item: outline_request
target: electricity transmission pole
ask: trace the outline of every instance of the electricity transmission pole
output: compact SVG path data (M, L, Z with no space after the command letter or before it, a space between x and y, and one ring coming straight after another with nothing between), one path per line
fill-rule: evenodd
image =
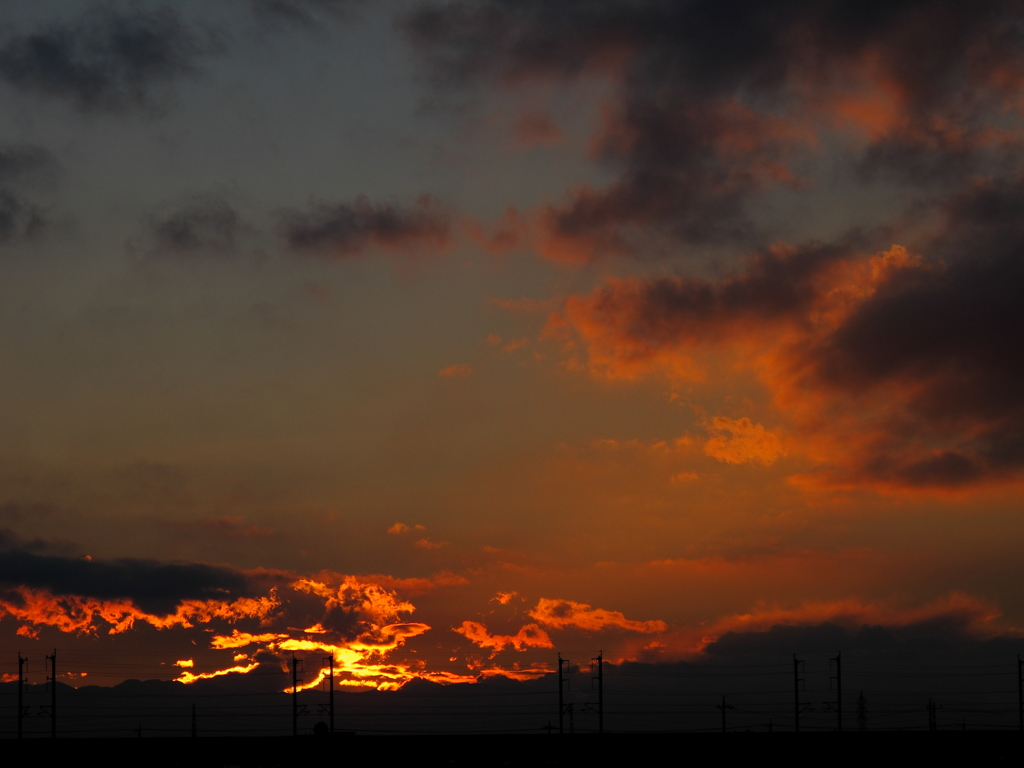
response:
M603 734L603 651L599 651L599 656L594 659L597 663L598 673L596 678L591 678L598 680L598 705L599 727L599 734Z
M841 672L841 652L837 652L837 657L831 658L830 663L835 661L836 669L836 675L830 678L830 685L832 680L836 680L837 690L837 697L836 706L838 722L838 731L842 732L843 728L842 707Z
M23 737L23 724L24 712L23 697L24 675L24 666L27 662L27 658L23 658L19 650L18 655L18 709L17 732L17 738L20 739Z
M56 685L57 681L56 664L56 649L54 649L53 655L47 655L46 658L51 664L51 674L49 678L51 685L51 706L50 710L51 720L51 738L56 738Z
M723 734L727 732L726 725L726 709L735 709L734 705L727 705L725 695L723 695L721 704L715 707L720 709L722 714L721 716L722 720L722 730Z

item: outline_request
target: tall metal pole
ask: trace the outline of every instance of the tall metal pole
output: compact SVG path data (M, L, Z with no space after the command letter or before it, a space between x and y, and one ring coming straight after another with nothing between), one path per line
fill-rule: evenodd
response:
M722 730L723 734L727 732L726 723L726 709L735 709L735 707L731 705L726 705L726 698L724 694L720 705L714 705L721 710L722 714ZM770 731L770 724L769 729Z
M836 662L836 675L834 678L837 683L837 699L838 731L842 732L843 728L842 705L841 670L841 652L837 652L837 657L829 660Z
M293 704L292 709L293 731L293 736L298 736L298 715L297 692L298 679L297 675L298 661L293 653L292 661L293 681Z
M559 720L559 734L564 735L564 717L563 694L563 678L562 671L563 661L559 652L558 657L558 698Z
M17 738L20 739L23 737L23 721L24 715L23 696L24 674L24 666L28 658L23 658L19 650L18 657L18 708L17 731Z
M599 651L599 656L595 659L598 663L598 673L597 677L598 685L598 696L599 734L603 734L603 651Z
M51 663L51 675L50 679L51 683L51 737L56 739L56 685L57 681L56 664L56 650L55 648L53 654L46 657Z

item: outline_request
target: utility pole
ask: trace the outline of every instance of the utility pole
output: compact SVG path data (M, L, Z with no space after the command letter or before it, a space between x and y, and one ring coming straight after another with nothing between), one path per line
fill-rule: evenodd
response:
M23 658L19 650L18 655L18 709L17 732L17 738L20 739L23 737L23 722L24 714L23 697L24 675L24 666L27 662L27 658Z
M598 673L596 678L591 678L598 680L598 705L599 727L599 734L603 734L603 651L599 651L599 656L593 661L597 661Z
M50 712L51 718L51 738L56 738L56 685L57 681L56 664L56 648L52 654L45 657L51 664L51 676L48 678L51 683L51 708Z
M800 665L805 662L798 660L794 652L793 657L794 689L794 704L795 732L799 732L800 728L800 700L799 702L800 683L805 681L799 677Z
M723 695L722 700L720 705L715 706L721 710L722 726L722 730L723 734L726 733L726 709L735 709L735 707L731 705L727 705L725 695ZM770 725L769 728L770 731Z
M191 737L196 739L197 735L197 728L196 707L195 703L192 704L191 721Z
M858 731L866 731L867 727L867 713L866 700L861 690L857 702L857 719Z
M293 654L292 661L293 683L293 704L292 709L293 731L293 736L298 737L298 703L297 699L298 687L299 682L301 682L298 678L298 669L300 662Z
M843 728L842 707L841 672L841 652L837 652L837 657L831 658L830 663L835 661L836 669L836 675L830 678L830 685L832 680L835 680L837 685L837 700L836 705L838 721L838 731L842 732Z
M329 664L328 683L329 681L329 733L333 736L335 728L334 690L334 658L333 654L325 659Z

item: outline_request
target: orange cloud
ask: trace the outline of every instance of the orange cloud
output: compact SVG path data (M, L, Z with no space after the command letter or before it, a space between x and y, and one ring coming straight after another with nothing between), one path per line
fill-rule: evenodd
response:
M430 625L402 620L402 615L413 612L416 608L383 585L345 575L332 584L330 574L318 578L300 578L288 585L296 593L314 596L320 600L325 612L325 619L307 629L257 633L233 630L231 634L215 634L211 639L211 647L216 650L235 650L251 646L274 654L313 651L331 654L335 660L336 684L351 687L369 687L392 691L420 675L421 670L413 664L389 660L388 656L411 638L429 631ZM209 676L245 671L259 665L255 662L205 674ZM323 671L301 687L314 688L322 679ZM201 674L187 680L202 679Z
M776 435L766 431L762 425L754 423L746 417L735 420L724 417L713 417L706 427L712 436L704 445L704 453L720 461L731 464L757 463L770 467L780 455L785 453L780 440Z
M376 574L358 577L362 580L380 585L386 589L394 590L408 596L415 596L429 593L439 588L465 585L470 582L467 578L449 571L441 571L429 577L415 577L399 578L382 574Z
M667 630L667 624L661 620L637 621L626 619L622 613L603 609L593 609L590 605L564 600L541 598L535 608L528 612L529 616L544 625L556 629L563 629L571 627L588 631L600 631L611 628L616 628L628 631L649 634L663 632Z
M174 627L191 627L197 624L207 624L216 619L232 622L250 618L264 618L281 605L273 590L269 596L258 598L240 598L231 602L212 600L181 600L174 613L163 615L150 614L136 607L131 600L102 600L83 596L67 595L56 596L45 590L36 590L21 586L0 597L0 616L9 615L34 625L52 626L63 632L74 633L96 633L102 625L107 627L108 634L119 634L132 628L136 622L145 622L158 629Z
M524 626L514 635L491 635L484 625L473 621L465 621L458 627L452 629L462 635L481 648L490 648L495 654L509 645L518 651L522 651L529 647L538 648L550 648L554 647L548 635L536 624L529 624Z
M723 386L738 372L752 374L769 392L774 406L790 421L786 442L748 419L712 418L704 453L724 462L771 464L789 451L811 463L811 471L798 480L803 487L870 487L889 492L933 492L1012 482L1024 466L1017 447L1023 398L1009 384L1015 374L1003 351L1017 338L1008 324L976 329L987 321L982 307L997 301L1001 315L1017 317L1001 287L1014 267L962 260L950 266L928 262L899 245L875 254L859 254L842 247L816 245L799 248L777 246L754 255L744 271L718 281L677 278L610 280L590 295L570 297L548 323L547 335L562 345L569 366L600 378L634 380L655 375L701 382L715 375L714 385ZM981 189L958 205L971 212L993 195L1010 196L1014 189ZM960 290L963 284L973 284L976 296Z
M444 571L427 578L361 577L324 572L313 577L283 579L287 574L271 573L277 583L265 597L220 601L183 600L168 614L146 613L128 599L106 600L79 595L57 595L23 586L8 588L0 597L0 618L9 615L24 622L22 635L46 625L67 633L93 633L103 629L113 634L129 631L141 621L162 630L210 624L209 649L225 655L224 664L202 667L191 657L170 662L180 670L176 680L185 684L230 675L247 674L268 663L281 665L281 659L293 653L329 654L334 660L336 686L396 690L417 677L441 683L473 683L496 674L527 681L548 673L545 664L513 665L511 669L471 662L469 675L447 670L428 670L420 657L404 658L400 652L407 642L431 630L430 624L409 620L416 607L397 592L414 594L467 583L466 578ZM481 625L469 629L473 641L482 640L492 648L550 647L550 639L537 625L528 625L509 638L491 637ZM323 671L307 679L302 688L312 688L323 680Z
M211 641L211 648L220 650L227 649L234 649L248 646L252 644L260 644L273 642L279 639L287 638L288 634L270 633L255 634L233 630L231 635L215 635Z
M462 363L449 366L440 370L438 376L442 378L466 378L473 374L473 366L467 363Z
M246 674L256 669L261 665L256 662L246 665L237 665L224 669L208 672L193 673L185 670L180 676L174 679L178 682L186 684L191 684L199 680L210 679L231 674Z
M423 538L416 541L414 545L415 546L422 549L438 549L446 546L446 542L434 542L427 538Z
M477 674L477 679L483 679L500 676L520 681L534 680L553 673L554 669L544 662L534 662L524 666L514 662L511 667L501 667L497 665L479 670Z

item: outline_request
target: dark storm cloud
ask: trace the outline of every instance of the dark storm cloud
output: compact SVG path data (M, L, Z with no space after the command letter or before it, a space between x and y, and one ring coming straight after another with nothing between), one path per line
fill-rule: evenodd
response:
M54 170L56 164L51 154L41 147L30 145L0 145L0 244L5 244L14 240L31 238L41 233L48 225L44 210L17 190L19 183L27 178L36 178Z
M547 210L551 236L586 243L585 250L595 254L628 250L633 228L657 227L686 242L745 237L755 234L744 210L751 195L781 184L800 185L789 169L794 154L812 145L821 125L856 124L871 136L865 162L924 177L972 170L977 137L1019 90L1023 71L1019 4L1004 2L959 3L930 0L861 3L796 1L694 0L689 2L590 0L458 0L419 6L404 18L403 29L429 62L435 80L455 85L544 77L571 78L585 72L609 72L620 89L620 103L596 139L596 156L620 175L605 190L574 190L568 203Z
M980 640L973 631L971 617L952 614L902 626L875 626L845 627L830 623L808 626L777 625L764 632L729 632L707 646L705 652L711 659L724 659L758 655L786 657L798 648L800 653L815 654L833 653L840 648L845 652L877 653L882 652L891 653L902 652L911 656L926 650L954 653L960 648L970 648L976 655L988 646L1005 650L1015 647L1016 640Z
M391 204L376 204L361 196L352 202L335 204L319 203L312 206L309 212L287 211L282 216L282 228L288 246L294 251L316 253L341 258L358 256L371 247L393 250L414 251L426 248L444 247L451 239L449 217L428 195L420 198L414 207L403 207Z
M51 154L41 147L30 145L0 145L0 183L5 183L22 178L27 175L54 168L55 162Z
M251 0L251 5L255 13L264 20L272 22L282 21L288 23L309 26L324 18L343 18L360 5L364 4L366 0Z
M985 476L1024 468L1024 362L1015 351L1024 348L1024 302L1020 301L1024 278L1024 181L983 183L953 199L947 206L949 220L946 229L927 249L945 262L936 267L901 272L857 308L837 330L812 351L816 375L826 386L859 392L896 383L913 392L908 402L911 418L903 427L922 435L943 431L963 433L962 444L948 447L925 460L908 464L883 455L865 469L880 476L900 472L911 485L964 484Z
M616 283L601 290L595 295L592 306L595 314L615 321L621 331L654 346L710 341L760 323L797 319L806 314L818 297L818 280L825 269L851 252L846 246L813 244L799 248L783 250L767 250L754 255L746 271L719 281L666 277L628 283Z
M6 244L16 239L31 238L41 233L48 225L42 209L33 203L22 198L9 190L0 189L0 244Z
M843 467L840 480L907 488L955 488L1008 479L1024 470L1024 362L1016 350L1024 348L1024 180L981 182L945 203L946 220L937 232L915 245L921 257L900 248L870 257L849 244L773 248L755 255L743 272L715 281L669 277L610 281L589 296L569 298L562 313L565 323L586 343L593 372L633 378L668 360L687 360L702 349L742 349L753 342L765 356L758 370L779 404L792 411L804 433L822 435L824 423L839 429L835 414L846 414L847 433L835 443L832 460Z
M226 253L234 249L236 240L245 226L240 216L229 203L219 197L201 197L194 199L172 212L153 217L149 222L149 234L153 241L153 251L160 253L188 254L200 252Z
M10 36L0 47L0 76L17 88L69 100L82 111L120 111L152 105L160 100L155 90L179 78L197 72L196 59L218 48L209 35L201 35L189 27L173 8L167 6L153 10L132 9L122 12L107 8L96 8L73 22L53 22L33 32Z
M54 549L63 549L67 546L62 544L56 547L51 543L39 537L34 537L28 540L23 538L15 532L8 528L0 528L0 552L15 549L23 550L32 553L52 553Z
M0 552L0 585L46 590L56 595L75 595L103 599L130 599L142 610L155 613L171 613L179 602L186 599L229 599L256 594L261 590L254 589L249 576L231 568L192 563L184 564L168 564L150 560L124 559L106 561L44 556L20 550Z

